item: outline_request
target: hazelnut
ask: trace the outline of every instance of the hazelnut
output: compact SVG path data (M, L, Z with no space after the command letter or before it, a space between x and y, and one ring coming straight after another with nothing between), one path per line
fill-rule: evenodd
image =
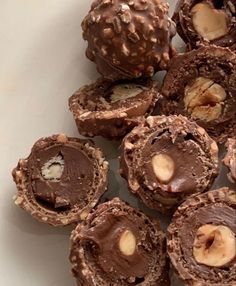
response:
M130 230L127 230L123 232L119 240L119 248L122 253L126 256L130 256L134 254L136 247L136 239L134 235Z
M228 33L227 20L227 16L225 12L215 9L214 9L213 5L211 5L207 3L202 2L197 4L193 7L191 11L192 15L192 22L195 29L198 34L205 39L209 41L211 41L219 38L227 34Z
M196 119L200 119L204 121L211 121L217 119L221 115L222 111L222 104L224 100L225 100L227 96L225 91L223 87L215 83L211 80L203 77L199 77L190 85L186 86L184 99L185 109L190 113L192 117Z
M63 156L57 156L51 159L43 165L41 172L44 179L53 181L57 181L60 180L64 170L64 161L62 157Z
M122 84L114 86L112 90L111 101L114 102L121 100L124 100L129 98L134 97L141 93L144 89L145 91L145 87L135 84Z
M216 225L207 224L202 226L198 229L194 242L193 251L194 257L198 263L213 267L221 267L226 265L234 259L236 255L236 242L235 235L230 228L222 225L214 226Z
M165 154L158 154L153 157L151 162L155 174L158 180L165 183L169 182L169 181L172 177L174 173L175 166L174 162L171 157Z

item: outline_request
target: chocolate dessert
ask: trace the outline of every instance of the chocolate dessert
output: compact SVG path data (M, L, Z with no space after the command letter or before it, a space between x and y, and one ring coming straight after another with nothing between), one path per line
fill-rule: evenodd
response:
M15 197L15 204L19 206L40 221L56 226L62 226L77 222L86 218L91 209L97 204L100 198L106 190L107 182L108 162L106 162L100 149L96 148L91 141L68 137L63 134L59 134L46 138L42 138L35 143L28 158L20 160L17 166L13 171L13 177L19 192Z
M134 0L130 1L116 0L97 0L94 1L88 14L82 22L83 38L87 41L88 45L86 53L87 57L97 65L97 71L105 77L113 80L130 78L149 77L153 76L156 71L166 69L170 59L175 51L171 45L171 38L176 34L175 24L168 16L169 5L163 0Z
M158 103L161 114L169 115L172 114L181 114L195 120L198 124L204 128L213 139L220 143L224 142L231 134L236 134L236 54L225 48L212 46L210 47L204 47L178 56L173 59L169 70L165 77L161 90L164 96L163 101Z
M191 197L179 207L173 217L172 222L168 228L167 237L167 245L168 253L174 268L180 278L184 281L184 285L219 286L234 286L236 282L236 192L227 188L221 188L221 189L210 191L206 193Z
M122 145L122 151L120 163L120 171L122 176L127 180L130 191L135 194L149 207L162 212L166 212L173 209L191 195L206 191L210 188L218 172L218 148L216 143L207 135L206 131L195 123L182 116L156 116L154 117L150 116L131 131L124 139Z
M108 202L100 205L88 216L87 220L77 226L72 233L71 240L72 244L71 247L70 260L72 264L72 271L77 281L77 286L124 286L128 285L153 286L169 286L169 281L168 272L169 268L167 262L165 236L161 229L157 220L152 220L142 213L123 202L118 197Z
M228 177L231 182L236 182L236 139L230 138L229 138L226 143L227 153L223 161L223 163L227 166L229 170Z
M93 137L98 135L112 139L115 139L123 136L133 128L140 121L140 117L149 115L153 110L155 104L160 97L156 87L152 80L138 79L140 80L125 80L113 82L109 80L99 79L94 83L83 87L76 92L69 100L69 106L74 116L79 131L83 136Z
M201 45L208 45L212 44L224 47L228 47L235 51L236 47L236 0L205 0L201 1L197 0L179 0L177 4L173 19L176 23L178 33L185 42L189 49L195 48Z

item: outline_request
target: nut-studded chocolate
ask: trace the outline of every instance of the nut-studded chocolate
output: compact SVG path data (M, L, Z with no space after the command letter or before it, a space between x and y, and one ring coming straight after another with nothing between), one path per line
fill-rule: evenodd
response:
M143 202L151 208L164 212L172 210L190 195L202 192L208 190L212 184L218 172L218 148L216 143L207 134L204 129L200 127L195 123L182 116L158 116L154 117L150 116L138 126L133 129L123 140L121 160L120 166L121 170L121 175L127 179L129 188L133 193L140 197Z
M204 47L179 56L175 57L171 63L171 67L165 77L161 91L164 96L164 100L159 102L160 114L170 115L171 114L181 114L195 120L198 124L204 128L213 139L220 143L225 141L231 134L235 134L236 128L236 55L228 49L219 47L212 46L210 47Z
M153 111L156 101L161 97L157 90L153 81L141 79L135 80L125 80L113 82L109 80L100 79L93 84L84 86L73 95L69 100L70 109L73 113L79 132L85 136L91 137L99 135L107 138L114 139L122 137L134 127L140 121L140 117L149 115Z
M211 191L206 193L191 197L178 208L167 231L167 245L168 253L174 268L180 277L184 281L184 285L195 286L195 285L208 286L234 286L236 281L236 192L225 187L220 189Z
M139 211L122 202L118 197L108 202L100 205L88 216L87 220L77 226L77 228L72 232L71 241L72 243L70 256L70 260L72 264L72 271L77 281L77 286L129 286L127 285L154 286L169 285L168 268L165 245L165 235L161 230L158 220L152 220Z
M42 138L35 143L28 158L20 160L17 166L13 171L13 177L18 189L18 193L15 197L15 204L19 206L40 221L56 226L62 226L77 222L86 218L91 209L97 204L100 198L106 190L107 182L108 162L106 162L100 149L96 148L91 141L68 137L63 134L59 134L46 138Z
M224 159L223 158L223 162L229 169L228 177L230 181L235 182L236 182L236 139L230 138L229 138L226 143L227 153Z
M176 23L178 33L186 43L189 49L195 48L201 45L207 45L212 44L224 47L228 47L235 51L236 47L236 0L226 0L222 1L214 0L213 1L205 0L201 1L197 0L179 0L173 18Z
M86 54L88 58L96 63L98 71L106 78L113 79L117 79L145 77L152 77L157 70L166 69L170 58L175 51L172 47L170 42L176 31L174 22L168 16L169 5L163 0L97 0L94 1L88 14L82 22L83 36L88 43Z

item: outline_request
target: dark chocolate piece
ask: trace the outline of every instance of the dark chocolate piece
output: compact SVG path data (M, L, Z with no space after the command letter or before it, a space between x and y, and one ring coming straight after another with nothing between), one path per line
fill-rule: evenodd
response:
M108 80L100 79L93 84L84 86L73 95L69 100L70 111L72 111L79 131L82 135L91 137L99 135L112 139L122 137L127 133L140 121L140 117L149 115L152 112L156 102L161 97L156 88L153 80L138 79L140 80L126 80L113 82Z
M202 45L208 45L212 44L224 47L228 47L235 51L236 47L236 0L212 0L214 1L206 0L201 1L197 0L179 0L177 4L173 19L176 23L178 33L188 46L188 49L192 49Z
M224 142L231 134L235 134L236 130L236 54L232 53L229 49L212 46L210 47L204 47L176 57L172 62L169 70L165 77L162 88L162 92L165 98L159 102L160 114L170 115L171 114L181 114L195 120L198 124L204 128L213 139L220 143Z
M35 143L28 158L20 160L17 166L13 171L13 177L18 189L18 193L15 198L15 204L18 205L40 221L56 226L67 225L72 223L76 223L81 219L83 220L98 202L100 198L106 190L107 182L108 162L106 162L100 149L96 148L91 141L68 137L63 134L59 134L46 138L42 138Z
M156 71L166 69L170 58L175 52L170 43L172 38L176 34L175 24L168 16L169 5L163 0L134 0L130 1L112 0L97 0L94 1L88 14L82 22L83 36L88 43L86 54L88 58L96 63L98 71L105 77L113 80L121 79L145 77L152 77Z
M228 167L230 172L228 173L228 177L231 182L236 182L236 139L229 138L226 143L227 153L223 161L224 164Z
M140 198L149 207L164 212L171 210L184 201L188 196L208 190L211 186L218 172L218 148L216 143L207 134L204 129L200 127L195 123L182 116L158 116L154 117L150 116L138 126L133 129L123 140L120 168L121 174L128 182L129 189Z
M179 207L173 217L172 222L168 228L167 237L167 249L173 266L180 277L184 281L185 285L217 286L234 286L236 282L236 192L225 187L220 189L212 191L206 193L191 197Z
M121 201L118 197L108 202L100 205L91 213L83 224L79 224L76 229L72 232L71 240L72 242L70 258L73 267L72 271L77 281L77 286L124 286L128 285L159 286L168 286L169 282L168 271L169 269L166 257L165 240L165 236L161 229L158 221L150 218Z

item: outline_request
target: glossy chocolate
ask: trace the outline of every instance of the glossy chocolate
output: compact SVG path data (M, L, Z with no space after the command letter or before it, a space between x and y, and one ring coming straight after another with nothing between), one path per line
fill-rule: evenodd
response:
M223 158L223 163L227 166L229 170L228 177L232 182L236 182L236 139L230 138L229 137L226 144L227 152L224 159Z

